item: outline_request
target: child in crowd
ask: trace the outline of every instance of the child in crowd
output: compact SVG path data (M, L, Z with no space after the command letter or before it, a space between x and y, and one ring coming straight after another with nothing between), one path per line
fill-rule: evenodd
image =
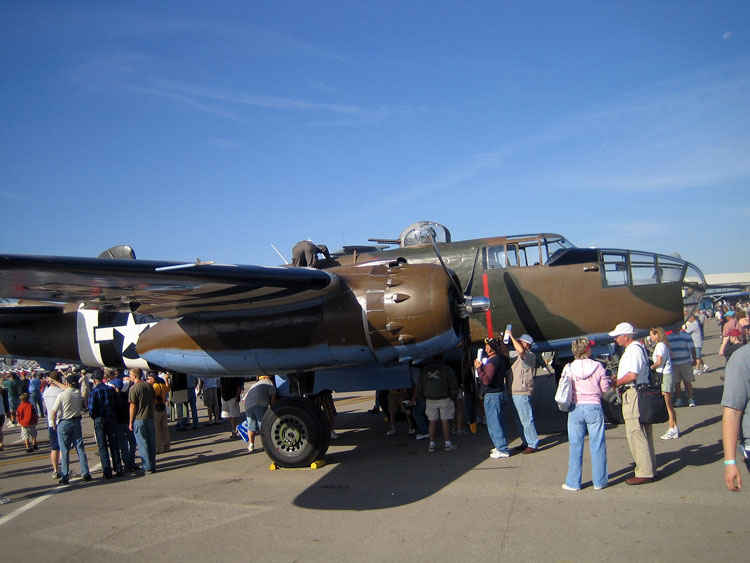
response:
M29 401L29 393L22 393L20 397L21 401L16 412L16 419L21 426L21 437L23 438L27 452L32 452L38 448L37 441L37 434L36 425L38 421L38 417L33 406Z

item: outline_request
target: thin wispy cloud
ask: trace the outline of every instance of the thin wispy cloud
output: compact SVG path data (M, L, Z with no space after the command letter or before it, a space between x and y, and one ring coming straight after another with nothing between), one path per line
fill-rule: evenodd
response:
M403 190L399 196L404 200L417 199L428 193L443 193L470 183L488 192L505 189L511 186L551 190L584 190L673 191L706 186L750 177L750 137L748 133L750 105L746 94L750 87L749 61L742 61L643 86L640 91L622 95L620 99L585 112L551 119L527 136L508 139L496 150L478 153L440 171L438 177ZM516 162L538 161L538 166L521 170Z
M362 108L356 105L317 102L301 99L262 95L253 95L235 91L213 88L167 80L157 80L155 84L156 88L162 91L188 96L192 98L203 98L233 104L253 106L267 109L307 111L320 111L353 115L365 112Z
M69 78L81 86L98 89L123 90L163 98L199 111L235 121L243 121L242 108L257 108L282 112L289 111L339 115L348 117L348 125L360 125L365 122L377 122L387 118L394 111L385 107L368 108L355 104L328 102L292 97L254 94L234 89L202 85L163 78L153 78L162 62L141 53L116 52L108 55L101 54L79 64L67 73ZM313 124L342 125L341 120L318 119Z
M125 87L133 92L165 98L188 106L199 111L216 115L235 121L240 121L240 117L235 114L218 107L202 103L188 95L177 92L156 88L152 88L133 85L129 85Z

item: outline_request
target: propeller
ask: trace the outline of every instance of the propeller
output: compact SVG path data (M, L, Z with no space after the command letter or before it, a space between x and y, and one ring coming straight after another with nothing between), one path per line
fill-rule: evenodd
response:
M480 248L477 248L475 255L472 269L470 277L466 287L464 291L464 295L470 295L472 289L474 278L475 270L478 259L480 252Z
M458 296L462 296L463 300L460 303L460 307L459 314L464 318L470 315L487 311L490 307L490 302L489 298L481 296L473 297L470 294L473 283L475 269L479 253L479 248L476 253L471 275L467 285L466 290L462 290L455 277L447 267L436 244L434 237L430 236L430 240L432 245L433 250L441 265L444 271L450 280Z

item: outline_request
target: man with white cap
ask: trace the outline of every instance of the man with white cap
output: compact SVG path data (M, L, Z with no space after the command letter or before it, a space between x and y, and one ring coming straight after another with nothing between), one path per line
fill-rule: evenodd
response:
M531 350L534 340L529 334L523 334L518 340L508 331L508 335L518 356L511 367L512 378L511 387L511 397L516 410L519 429L523 442L521 453L528 454L536 452L539 442L538 435L535 425L531 399L531 395L533 391L537 362L536 356Z
M651 424L641 424L639 418L638 394L635 388L636 384L648 383L649 375L648 355L642 344L635 340L636 330L634 326L626 322L622 322L617 325L614 330L608 333L624 351L619 362L617 377L615 385L624 388L622 395L622 408L627 441L633 458L635 462L635 476L626 480L627 485L639 485L652 482L654 478L655 459L652 428Z

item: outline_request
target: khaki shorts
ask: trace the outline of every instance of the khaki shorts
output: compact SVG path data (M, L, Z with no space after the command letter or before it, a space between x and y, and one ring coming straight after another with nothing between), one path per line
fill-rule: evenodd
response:
M452 420L455 415L455 405L452 399L448 398L443 399L426 399L426 406L425 413L429 421L446 420Z
M661 391L664 393L672 393L674 390L673 374L671 373L661 374Z
M673 374L672 378L675 386L681 382L690 383L694 382L694 376L693 372L692 365L688 363L688 364L673 365L672 368Z

